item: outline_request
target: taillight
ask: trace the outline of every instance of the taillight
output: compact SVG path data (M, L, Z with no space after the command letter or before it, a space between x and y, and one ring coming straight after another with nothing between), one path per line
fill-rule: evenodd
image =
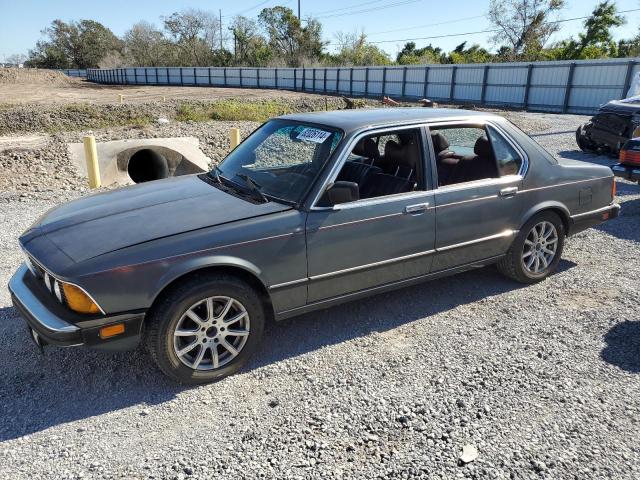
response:
M640 165L640 139L636 139L632 138L626 142L620 151L619 159L621 164L633 165L636 166Z
M624 150L624 149L620 151L620 163L629 165L640 165L640 151L632 150Z

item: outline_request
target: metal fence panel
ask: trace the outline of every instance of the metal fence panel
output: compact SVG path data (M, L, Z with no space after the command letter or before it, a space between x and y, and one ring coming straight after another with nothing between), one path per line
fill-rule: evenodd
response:
M607 60L497 64L380 66L372 67L257 68L239 67L163 67L74 70L63 70L69 76L85 76L90 81L109 84L226 86L248 88L275 88L320 93L375 97L386 95L399 99L417 99L425 97L442 102L452 102L518 106L534 110L562 112L591 113L601 104L610 100L624 97L634 74L640 71L640 58Z

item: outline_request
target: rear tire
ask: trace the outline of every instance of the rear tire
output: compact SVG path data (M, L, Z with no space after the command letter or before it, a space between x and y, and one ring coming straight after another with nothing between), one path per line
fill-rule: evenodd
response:
M522 228L506 254L498 263L498 269L505 276L521 283L529 284L536 283L543 280L555 271L562 255L565 236L565 229L562 220L556 213L549 211L544 211L529 219Z
M145 343L150 354L162 372L171 378L183 384L194 385L208 383L219 380L235 373L246 363L259 346L264 329L265 313L260 296L250 285L230 275L196 275L166 294L154 304L146 320Z

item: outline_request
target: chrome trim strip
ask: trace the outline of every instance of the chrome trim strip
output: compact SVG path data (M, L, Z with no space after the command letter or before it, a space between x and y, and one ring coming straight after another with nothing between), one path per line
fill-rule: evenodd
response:
M518 233L518 230L507 230L498 234L460 243L438 248L431 250L419 252L412 254L371 263L339 270L312 276L305 279L300 279L273 285L268 287L269 290L300 284L310 281L314 281L368 269L399 262L457 248L487 241L512 236Z
M345 226L373 221L386 218L398 216L402 216L404 214L400 212L395 213L362 219L355 220L337 224L322 226L316 230L323 230L335 228Z
M408 285L432 278L437 278L449 275L454 272L461 272L477 266L487 265L504 256L504 255L496 256L446 269L433 272L383 284L344 294L312 302L302 306L275 313L278 318L282 319L291 317L300 313L313 310L320 305L327 304L331 305L344 299L355 298L378 291L384 291L390 288L395 288L406 284Z
M405 192L401 193L371 198L362 199L347 203L337 204L329 208L333 210L344 210L362 207L371 206L399 201L409 199L407 200L431 195L426 191L421 190L419 191Z
M275 284L268 287L269 290L273 290L277 289L282 288L293 286L304 283L306 283L310 280L307 278L302 278L304 279L292 280L294 281L284 282L279 284Z
M366 269L385 265L432 254L436 252L436 250L429 250L408 255L380 261L341 270L330 272L309 277L309 281L313 281L331 277Z
M607 176L603 177L599 177L587 179L561 183L560 184L550 185L520 190L516 193L520 194L528 192L541 190L545 189L552 188L581 183L590 182L598 180L610 179L614 176Z
M61 283L73 286L81 290L98 308L103 315L106 315L106 313L95 299L81 286L71 282L63 280L60 280L58 276L53 274L49 269L43 266L41 262L35 259L32 255L27 252L27 254L31 260L41 268L59 283ZM70 309L66 304L61 304ZM55 292L51 291L52 295Z
M570 216L571 220L578 220L584 217L587 217L591 215L596 215L600 213L604 213L611 210L612 209L619 208L619 204L613 203L595 210L594 210L574 215Z
M492 195L465 200L438 205L436 206L439 208L455 205L463 204L472 202L490 199L498 198L498 197L497 193L496 195Z
M35 320L46 330L57 333L71 333L80 330L77 326L67 323L55 316L47 309L42 304L26 286L21 278L28 272L28 267L23 263L12 277L9 283L9 290L19 301L21 306L26 309Z
M506 230L498 234L493 235L455 244L437 248L437 252L445 251L470 245L501 238L505 238L511 236L513 236L518 233L518 230Z
M439 187L433 193L439 194L474 188L478 188L488 186L500 186L505 184L509 184L513 182L520 182L524 178L520 175L509 175L497 178L490 178L465 182L449 185Z

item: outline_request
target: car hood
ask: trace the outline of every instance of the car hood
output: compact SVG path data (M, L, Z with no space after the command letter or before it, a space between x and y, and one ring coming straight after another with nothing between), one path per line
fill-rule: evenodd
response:
M613 100L601 106L599 110L601 112L614 113L622 115L632 115L640 113L640 96L637 96L626 99L620 100Z
M21 239L23 245L29 250L29 242L43 235L76 263L116 250L164 237L287 210L292 207L274 202L256 204L224 192L195 175L191 175L150 182L90 196L67 203L50 211L26 232Z

